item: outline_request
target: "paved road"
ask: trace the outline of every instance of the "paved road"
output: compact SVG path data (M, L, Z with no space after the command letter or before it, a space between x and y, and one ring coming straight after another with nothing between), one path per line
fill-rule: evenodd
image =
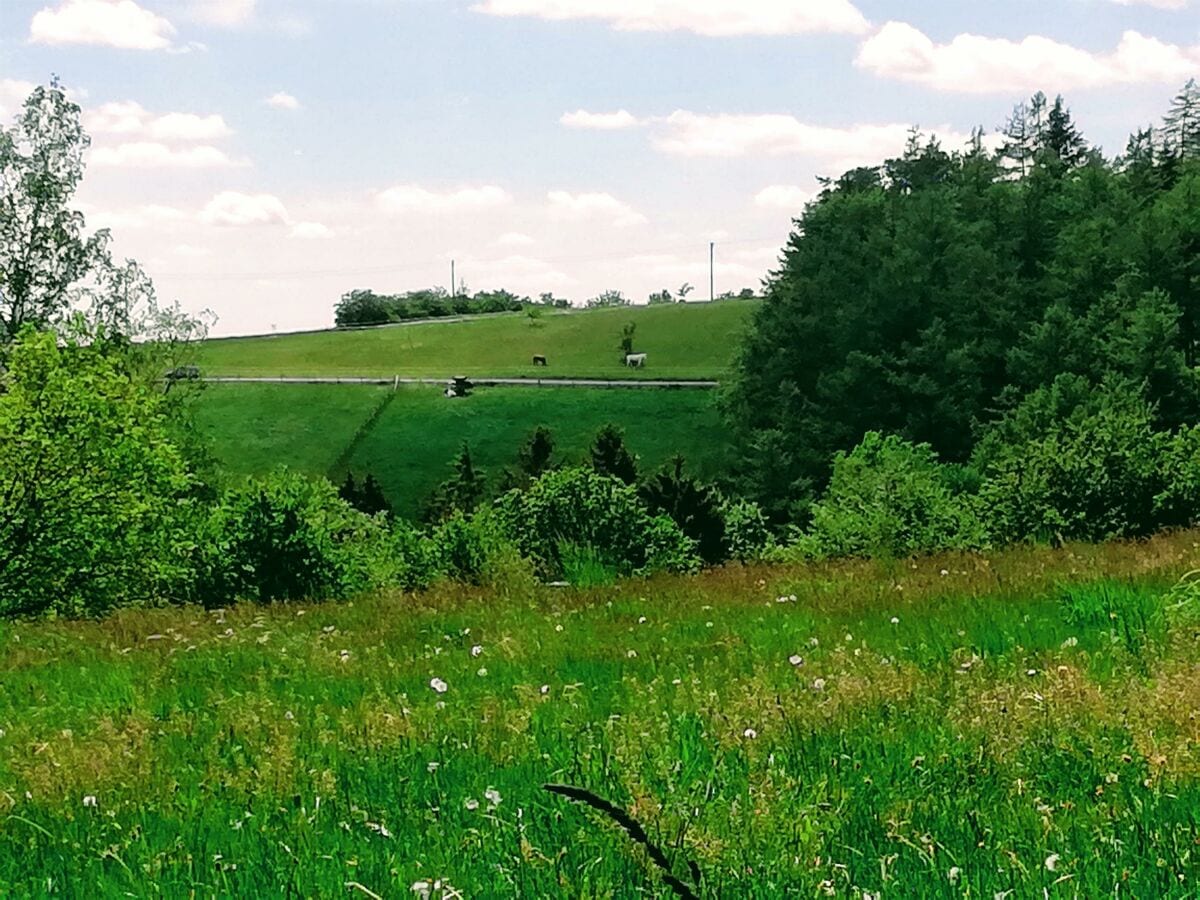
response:
M575 378L473 377L469 380L476 386L561 387L592 388L656 388L679 389L713 389L719 387L719 382L714 380L614 380ZM354 384L383 385L416 384L445 385L449 379L442 378L342 376L338 377L301 376L251 377L217 376L204 376L205 382L226 383L317 384Z

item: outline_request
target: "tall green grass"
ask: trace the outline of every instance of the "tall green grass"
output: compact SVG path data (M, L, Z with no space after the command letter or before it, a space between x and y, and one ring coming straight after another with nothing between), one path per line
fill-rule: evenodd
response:
M546 782L583 787L633 817L675 872L705 897L853 896L1190 897L1198 890L1200 650L1192 627L1160 613L1178 602L1170 586L1196 563L1196 534L1177 534L1138 544L1018 550L889 564L829 563L800 568L732 568L693 578L659 578L584 589L531 589L507 594L451 586L420 596L391 595L325 605L126 611L102 622L8 623L0 631L0 894L17 896L413 896L414 882L429 882L432 897L670 896L659 870L609 815L542 789Z

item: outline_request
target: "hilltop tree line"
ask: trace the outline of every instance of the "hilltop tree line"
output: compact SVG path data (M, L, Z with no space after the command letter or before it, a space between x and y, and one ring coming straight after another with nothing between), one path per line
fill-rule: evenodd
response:
M936 458L943 487L958 501L1011 498L1041 477L1051 493L1076 478L1080 496L1089 479L1115 480L1120 466L1154 446L1158 462L1200 416L1200 89L1191 80L1173 100L1161 124L1133 133L1122 153L1110 158L1088 143L1061 96L1050 102L1042 93L1017 106L1002 130L1000 149L989 150L982 131L963 150L949 150L914 131L901 156L833 178L796 221L778 270L771 274L723 404L743 461L734 477L741 490L764 503L776 523L819 524L823 492L846 487L835 464L873 432L883 443L858 457L880 462L897 448L885 435L928 449L917 469ZM1052 507L1021 525L996 529L1006 537L1085 536L1143 532L1158 525L1190 520L1193 512L1152 510L1171 473L1153 472L1155 459L1141 459L1137 495L1145 510L1114 514L1122 490L1111 484L1109 500L1091 499L1086 520L1127 524L1083 529L1065 497L1042 499Z

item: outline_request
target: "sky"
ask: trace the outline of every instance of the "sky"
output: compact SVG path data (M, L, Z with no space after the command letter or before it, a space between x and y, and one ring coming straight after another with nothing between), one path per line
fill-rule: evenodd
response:
M1188 77L1200 77L1200 0L538 0L0 0L0 121L9 122L32 86L58 76L80 105L92 145L77 202L91 228L110 227L115 254L136 258L154 279L160 298L216 314L215 336L329 327L337 298L354 288L393 292L450 284L450 263L468 291L503 288L532 297L547 291L578 303L612 288L641 303L651 291L695 285L689 299L708 299L710 241L716 294L756 286L775 265L795 219L825 177L899 153L912 126L937 134L947 149L960 147L974 126L996 131L1016 103L1038 90L1064 95L1086 137L1110 156L1120 152L1130 131L1157 122Z

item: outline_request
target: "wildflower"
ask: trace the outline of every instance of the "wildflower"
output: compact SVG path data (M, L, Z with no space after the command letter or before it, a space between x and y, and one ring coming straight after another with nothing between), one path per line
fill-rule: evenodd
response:
M427 765L427 771L431 774L435 773L440 766L440 763L436 761L430 761Z
M334 625L328 625L323 628L323 633L328 634L332 633L336 630Z
M1056 871L1060 856L1056 853L1051 853L1045 860L1044 864L1046 869L1051 872Z
M1071 636L1062 642L1061 646L1063 649L1072 648L1078 645L1078 638L1074 636Z
M418 896L419 900L430 900L433 888L430 882L424 880L420 880L413 883L410 891Z
M891 617L890 622L893 625L898 625L900 621L899 617L895 616Z
M813 681L812 686L813 690L818 691L822 691L826 688L826 683L825 679L818 677Z
M469 798L464 801L464 807L469 811L473 811L477 810L479 806L479 802L473 798Z
M493 808L501 804L502 800L500 792L493 787L489 786L484 793L485 798Z
M746 728L743 733L743 737L753 740L757 737L757 732L752 728Z
M547 684L543 684L540 689L540 694L544 695L548 694L550 690L550 686Z
M682 680L678 678L676 678L672 680L672 684L675 685L680 685L682 684Z
M948 576L950 574L948 570L943 568L940 572L940 576L944 577Z
M87 795L83 797L82 802L83 806L93 808L97 807L98 803L97 797L94 795Z
M793 654L788 658L789 663L794 667L798 667L803 665L804 661L803 657L797 654Z
M350 653L347 649L340 650L339 657L342 663L347 662L350 658Z
M295 717L292 711L288 710L289 711L285 711L284 718L289 721L293 721Z
M557 632L561 632L563 631L563 627L560 623L555 626L555 631Z
M809 639L810 646L815 647L819 647L819 642L818 637L814 636Z
M436 693L444 693L448 690L448 686L446 682L439 678L436 677L430 680L430 686Z
M633 659L637 657L637 653L636 650L631 649L627 651L627 658Z
M776 602L780 604L789 602L788 596L778 596Z
M850 643L853 639L853 638L852 634L848 633L847 633L844 638L845 643Z
M645 624L647 621L647 617L645 616L640 616L638 620L638 624Z
M715 625L712 621L707 621L706 623L706 627L711 628Z
M482 645L473 645L470 650L470 655L474 658L478 657L482 654L483 650Z
M1038 675L1038 670L1035 668L1031 668L1027 670L1027 676L1032 677Z
M480 667L477 672L477 676L481 677L485 677L489 671L484 667Z
M947 875L948 879L951 884L957 884L961 875L961 868L954 866L949 869Z

